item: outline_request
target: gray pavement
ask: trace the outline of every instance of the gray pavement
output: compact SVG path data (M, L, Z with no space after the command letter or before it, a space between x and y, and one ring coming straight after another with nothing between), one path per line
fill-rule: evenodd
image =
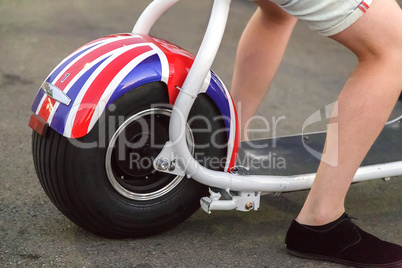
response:
M54 207L46 196L37 179L31 158L31 131L27 125L31 113L30 105L41 83L56 64L76 48L93 39L114 33L131 31L133 23L150 0L114 1L98 0L62 1L2 0L0 4L0 210L0 267L276 267L335 267L339 266L291 257L285 252L283 240L288 226L301 207L306 196L306 191L263 197L259 212L213 212L210 216L200 211L176 228L157 236L141 239L113 240L95 236L75 226ZM257 113L268 118L285 116L277 127L277 135L287 135L300 132L303 123L309 115L334 101L348 74L356 63L354 56L335 42L312 33L300 22L293 35L283 62L269 94ZM402 178L395 178L388 182L377 180L352 185L346 202L347 211L356 218L362 228L392 242L402 244L401 226L402 220ZM187 0L181 2L165 15L153 30L152 34L178 44L195 53L204 31L212 1ZM213 68L229 87L237 42L245 25L255 8L253 4L246 1L234 0L224 41ZM310 131L325 130L326 121L311 127ZM255 134L255 138L274 135L269 132L263 135ZM255 127L264 127L260 122L255 122Z

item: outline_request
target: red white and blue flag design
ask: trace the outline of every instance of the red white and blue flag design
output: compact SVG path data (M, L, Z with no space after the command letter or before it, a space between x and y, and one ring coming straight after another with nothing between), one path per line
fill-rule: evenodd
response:
M33 104L32 109L35 113L57 131L67 137L78 138L88 133L107 106L124 93L126 83L125 79L130 79L131 83L143 84L154 81L142 81L141 78L167 82L169 74L166 56L154 43L141 43L142 36L129 35L101 39L83 46L59 64L46 80L60 89L73 101L68 107L55 101L40 90ZM138 68L152 72L152 75L147 75L142 72L138 72ZM135 77L135 73L139 73L141 77Z
M78 138L88 134L105 109L118 98L127 92L143 84L160 81L168 85L170 101L172 105L178 93L176 86L181 86L193 62L193 57L187 52L165 41L150 37L132 34L120 34L105 37L89 43L75 51L58 65L51 73L45 81L55 86L71 99L71 103L67 105L61 103L48 96L43 89L39 90L32 106L32 111L49 124L49 126L64 136L70 138ZM225 119L226 127L228 131L228 160L226 166L226 170L235 164L238 139L236 131L237 118L233 102L228 91L219 78L211 70L207 77L201 91L209 95L217 105Z

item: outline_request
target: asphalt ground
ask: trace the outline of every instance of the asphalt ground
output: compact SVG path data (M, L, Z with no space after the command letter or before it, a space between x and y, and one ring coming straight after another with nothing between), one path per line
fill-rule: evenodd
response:
M146 0L127 1L86 0L74 1L30 0L0 0L0 224L0 267L278 267L340 267L336 265L292 257L285 252L284 239L287 228L300 209L308 191L288 193L277 196L263 196L260 211L245 213L235 211L213 212L210 216L200 210L179 226L162 234L147 238L118 240L106 239L87 232L74 225L55 208L42 190L34 170L31 154L31 131L28 125L31 104L40 85L54 66L75 49L89 41L113 33L130 32L136 19L150 1ZM283 117L277 127L277 135L289 135L301 132L303 123L312 113L334 102L347 76L356 64L356 59L351 53L335 42L312 33L300 22L296 27L284 59L270 92L257 112L272 123L276 118ZM357 223L364 229L386 240L402 244L401 226L402 220L402 178L398 177L386 182L379 180L365 182L352 185L347 197L346 208L350 215L358 218ZM212 1L187 0L179 3L160 20L152 31L152 35L167 39L195 53L206 25ZM230 88L236 46L241 33L255 6L248 1L234 0L224 40L213 68ZM327 122L323 121L310 127L310 131L324 130ZM274 135L270 131L266 133L253 133L251 137L260 138ZM262 128L263 123L255 121L254 126Z

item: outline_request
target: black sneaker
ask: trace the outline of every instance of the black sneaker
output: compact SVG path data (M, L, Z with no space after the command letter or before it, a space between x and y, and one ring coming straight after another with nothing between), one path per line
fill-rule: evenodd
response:
M381 240L374 236L363 231L344 213L338 220L323 226L310 226L300 224L294 220L289 229L286 236L286 247L289 253L301 257L312 259L328 261L356 267L402 267L402 247L398 245Z

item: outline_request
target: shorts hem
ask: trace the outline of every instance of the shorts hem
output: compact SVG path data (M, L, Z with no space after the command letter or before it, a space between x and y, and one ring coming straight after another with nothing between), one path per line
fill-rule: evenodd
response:
M366 12L363 12L360 8L356 8L353 12L342 21L336 25L328 29L324 30L318 30L317 33L323 36L331 36L339 33L346 29L359 19Z

